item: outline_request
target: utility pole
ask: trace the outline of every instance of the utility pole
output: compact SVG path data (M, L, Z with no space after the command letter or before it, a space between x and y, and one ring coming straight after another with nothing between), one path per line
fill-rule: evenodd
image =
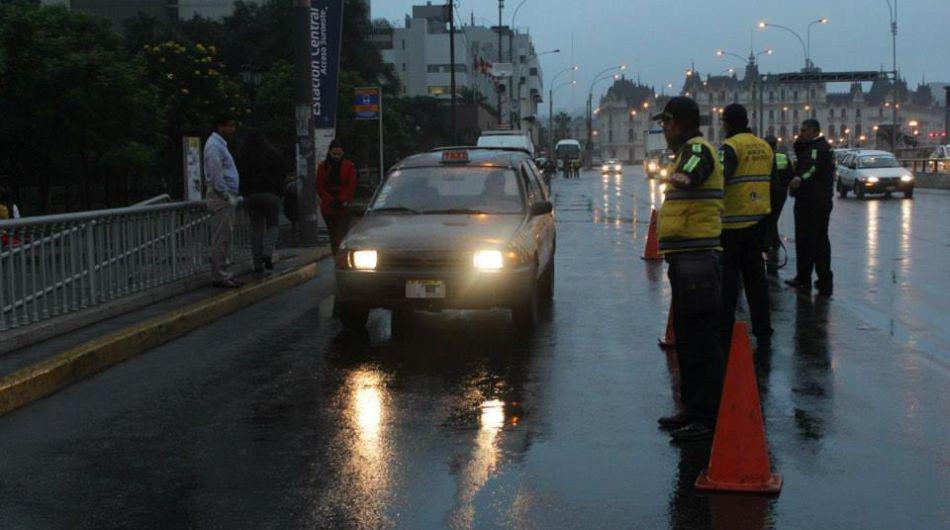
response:
M457 122L456 91L456 71L455 48L454 2L456 0L449 0L447 7L449 21L450 35L450 69L451 131L451 136L453 145L458 145Z
M941 143L950 143L950 140L947 139L950 138L950 86L945 86L944 89L946 93L945 96L945 116L944 133L944 137Z
M298 210L297 215L298 239L301 244L316 244L319 227L316 212L316 198L315 179L312 171L315 166L315 159L313 133L313 123L311 119L311 93L310 46L309 38L310 28L310 0L295 0L293 9L294 23L295 102L296 134L296 176L300 183L297 199Z
M502 33L503 29L502 20L504 4L504 0L498 0L498 28L497 61L500 65L503 59L502 54ZM499 125L505 123L504 114L502 110L502 102L501 87L504 86L500 84L496 90L497 94L497 109Z
M898 111L898 72L896 54L896 39L898 30L897 19L897 0L893 0L893 7L890 0L887 1L891 16L892 50L893 77L892 86L893 91L892 102L891 151L896 153L897 145Z

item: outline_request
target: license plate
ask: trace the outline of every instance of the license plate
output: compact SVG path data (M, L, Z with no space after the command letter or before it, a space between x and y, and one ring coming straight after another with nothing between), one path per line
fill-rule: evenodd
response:
M446 289L445 282L438 280L408 280L406 283L406 298L419 299L445 298Z
M894 191L898 188L895 186L887 186L886 190L889 191Z

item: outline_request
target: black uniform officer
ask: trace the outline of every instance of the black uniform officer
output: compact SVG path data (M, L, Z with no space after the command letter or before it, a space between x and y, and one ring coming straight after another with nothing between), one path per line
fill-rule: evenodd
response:
M793 176L793 168L786 154L777 150L777 139L773 136L768 136L763 139L769 144L773 151L774 157L770 191L771 201L771 212L768 216L764 244L767 254L766 265L768 274L777 275L779 266L779 250L782 246L778 229L778 222L787 197L789 183Z
M816 286L821 296L830 297L833 291L833 275L831 269L831 248L828 233L830 216L833 205L833 176L834 166L832 150L821 132L819 121L812 119L804 121L794 147L797 159L795 174L789 185L790 192L796 199L794 209L796 245L797 275L786 284L810 292L813 269L817 274Z
M723 272L721 334L723 346L727 352L730 345L738 298L740 276L743 281L745 293L751 316L752 330L759 346L769 346L772 333L767 282L763 257L765 232L771 207L770 188L773 159L773 152L766 142L754 135L748 127L747 111L742 105L735 103L726 106L722 114L722 124L727 137L720 150L724 179L724 205L722 238L723 254Z
M671 429L673 441L707 440L713 435L723 381L723 360L719 344L719 329L721 274L720 240L723 205L723 178L721 165L715 154L715 149L702 136L699 130L699 108L692 99L674 96L666 105L662 113L652 119L662 121L664 135L670 148L676 155L671 176L666 179L665 198L659 212L657 229L659 249L668 263L668 274L671 284L673 321L680 374L680 393L683 411L659 420L661 428Z

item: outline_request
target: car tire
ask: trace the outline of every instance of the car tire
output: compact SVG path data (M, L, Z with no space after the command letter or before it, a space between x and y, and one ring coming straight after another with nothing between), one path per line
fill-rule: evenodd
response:
M837 188L838 186L838 189L839 197L843 199L847 197L848 193L848 189L843 185L839 182Z
M365 329L369 314L369 309L363 306L345 303L341 303L336 306L337 315L345 329L356 330Z
M913 197L914 192L913 188L909 189L904 192L904 197L908 199L912 199Z
M854 187L855 197L858 199L863 199L864 197L864 191L859 182L855 181Z
M409 332L413 321L414 311L410 309L395 309L391 311L391 320L390 324L391 332L391 339L400 340L409 336Z
M518 330L531 330L536 326L539 316L539 289L538 280L535 280L532 285L526 298L512 308L512 319L515 326Z
M554 296L555 274L555 265L552 256L552 260L547 266L539 281L541 286L539 287L541 298L546 302L553 300Z

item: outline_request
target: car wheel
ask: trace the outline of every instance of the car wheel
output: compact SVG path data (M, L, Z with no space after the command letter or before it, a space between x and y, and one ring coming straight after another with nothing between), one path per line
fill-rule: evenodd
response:
M864 197L864 190L860 185L859 181L855 181L854 188L856 198L861 199L865 198Z
M911 189L906 190L904 193L904 197L908 199L912 199L914 191L912 187Z
M839 182L837 187L838 187L839 198L846 198L848 193L848 191L846 187Z
M534 328L538 322L539 310L539 282L536 280L532 285L526 298L517 305L512 308L512 319L515 326L520 330L529 330Z
M398 340L407 337L412 324L414 312L410 309L395 309L391 311L391 337Z
M354 330L365 329L369 314L369 309L365 307L346 303L341 303L337 305L337 314L341 322L346 329Z

